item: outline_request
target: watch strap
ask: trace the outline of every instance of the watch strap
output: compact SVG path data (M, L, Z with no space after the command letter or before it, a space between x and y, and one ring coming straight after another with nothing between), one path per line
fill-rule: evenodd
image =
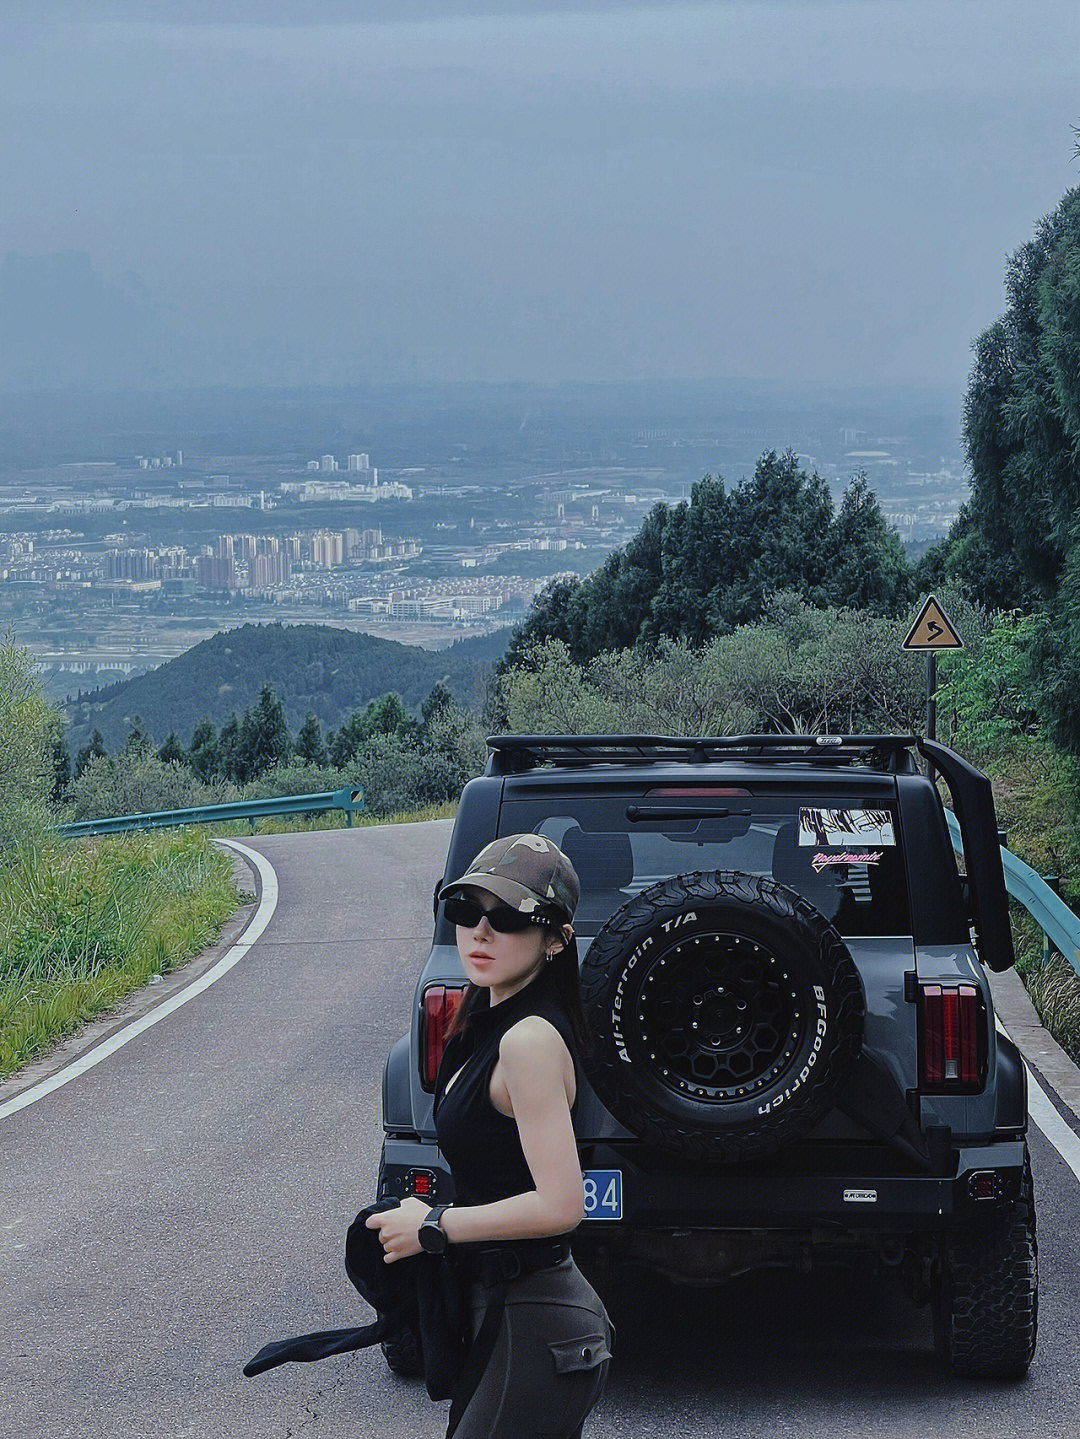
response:
M442 1215L447 1208L452 1207L448 1204L432 1206L422 1222L421 1229L437 1230L443 1237L443 1247L450 1242L440 1222Z

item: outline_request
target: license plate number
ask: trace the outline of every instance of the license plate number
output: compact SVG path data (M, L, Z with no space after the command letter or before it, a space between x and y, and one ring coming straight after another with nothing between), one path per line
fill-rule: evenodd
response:
M585 1195L585 1219L621 1220L623 1216L622 1172L618 1170L602 1170L590 1169L583 1172Z

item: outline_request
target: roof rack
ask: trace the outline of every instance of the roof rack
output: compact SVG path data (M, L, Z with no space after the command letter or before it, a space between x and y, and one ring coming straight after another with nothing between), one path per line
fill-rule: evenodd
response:
M857 762L892 772L916 772L917 766L911 749L919 743L916 735L843 735L751 734L725 737L689 737L630 735L497 735L488 737L489 756L485 773L495 775L519 773L547 764L565 767L601 763L652 763L663 760L679 760L698 765L726 759L773 761L796 761L833 765Z

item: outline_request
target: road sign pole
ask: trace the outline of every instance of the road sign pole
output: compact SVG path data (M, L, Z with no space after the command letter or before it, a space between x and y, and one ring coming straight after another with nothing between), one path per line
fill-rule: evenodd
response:
M904 651L925 651L927 660L926 679L926 739L936 741L936 653L938 649L964 649L963 641L934 596L930 595L926 599L900 648ZM935 768L927 757L926 772L931 782L936 782Z
M936 652L932 650L927 650L927 691L926 714L926 733L929 740L936 740ZM927 774L931 782L935 782L935 774L934 767L928 758L927 763Z

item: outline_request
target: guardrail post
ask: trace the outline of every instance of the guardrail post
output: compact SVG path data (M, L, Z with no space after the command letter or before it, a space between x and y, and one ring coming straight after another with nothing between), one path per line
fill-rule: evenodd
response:
M343 814L346 827L352 827L352 818L354 811L363 811L364 805L363 790L359 787L355 789L345 788L335 792L335 797Z

